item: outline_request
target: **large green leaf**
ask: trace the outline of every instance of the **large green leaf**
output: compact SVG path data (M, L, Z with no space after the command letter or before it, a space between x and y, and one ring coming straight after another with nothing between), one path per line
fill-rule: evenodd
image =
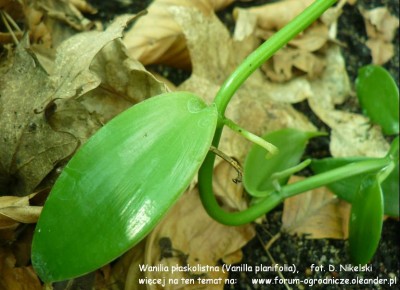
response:
M274 145L278 148L279 152L266 160L266 150L257 145L253 146L246 159L244 167L244 175L243 182L246 189L251 196L260 197L266 196L280 186L286 183L288 179L298 168L294 167L299 163L309 139L316 136L326 135L320 132L304 132L296 129L286 128L266 134L263 138Z
M55 184L46 202L36 228L32 249L32 264L43 281L49 282L63 280L82 275L102 266L116 258L137 243L148 234L187 187L198 170L208 151L216 128L217 112L214 105L207 107L201 99L189 93L182 92L165 94L152 98L133 107L114 118L93 136L76 154L67 165Z
M368 175L362 181L359 190L355 196L352 205L349 229L349 239L350 255L351 259L354 264L367 264L373 256L378 246L381 235L383 218L383 200L382 193L377 175Z
M399 133L399 91L395 82L387 70L382 67L374 65L368 65L360 68L356 82L356 89L359 100L365 114L369 116L372 121L382 127L384 133L388 135Z

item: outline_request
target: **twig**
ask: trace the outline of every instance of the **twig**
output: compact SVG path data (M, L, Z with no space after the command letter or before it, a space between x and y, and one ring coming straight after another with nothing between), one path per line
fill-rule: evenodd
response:
M210 151L214 153L223 159L231 165L237 172L238 176L234 179L233 180L234 183L238 183L242 182L242 179L243 171L240 165L236 160L229 156L224 153L217 148L213 146L210 146Z

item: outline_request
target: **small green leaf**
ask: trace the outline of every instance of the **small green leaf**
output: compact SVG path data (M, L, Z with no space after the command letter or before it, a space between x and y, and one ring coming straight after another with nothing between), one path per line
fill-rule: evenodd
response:
M210 147L217 121L217 112L214 105L207 107L201 99L189 93L180 92L164 94L140 103L117 116L96 133L75 155L69 162L55 184L46 202L36 228L32 248L32 263L36 271L43 281L48 282L64 280L85 274L107 264L136 244L149 233L188 186L202 163Z
M395 82L387 70L382 67L374 65L368 65L360 68L356 82L356 89L359 100L365 114L370 117L372 122L381 126L384 134L390 135L399 133L399 91Z
M391 216L398 217L399 213L399 165L397 160L395 169L390 174L381 184L384 198L384 213ZM332 183L328 184L329 189L333 191L336 195L342 199L352 203L363 179L366 175L357 175L352 177L343 179ZM375 158L361 157L349 157L347 158L328 158L317 160L313 160L310 166L314 173L322 173L355 162L371 160Z
M382 193L377 176L375 175L367 175L362 181L359 190L355 196L352 205L349 229L349 240L350 256L353 263L358 264L365 264L369 262L373 256L378 246L381 235L383 218L383 200Z
M271 143L277 147L279 151L266 160L266 150L257 145L253 146L246 159L244 167L244 175L243 182L246 189L250 195L257 197L267 196L271 192L275 190L280 186L286 183L288 179L293 172L291 168L296 167L299 163L309 139L318 136L324 135L324 133L318 132L304 132L294 129L287 128L266 134L263 139Z

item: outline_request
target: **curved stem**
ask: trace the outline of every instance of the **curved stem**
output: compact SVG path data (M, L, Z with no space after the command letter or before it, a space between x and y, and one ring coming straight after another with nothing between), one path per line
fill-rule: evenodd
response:
M212 191L212 174L209 174L207 166L214 165L214 155L208 154L203 166L199 172L199 179L203 180L199 184L199 189L201 193L201 199L205 208L209 215L220 223L232 226L239 226L250 222L265 214L283 201L284 199L315 188L346 178L361 174L379 171L388 166L392 162L391 158L387 157L371 160L356 162L313 176L301 181L283 186L279 192L275 191L258 203L245 210L238 212L228 212L220 207Z

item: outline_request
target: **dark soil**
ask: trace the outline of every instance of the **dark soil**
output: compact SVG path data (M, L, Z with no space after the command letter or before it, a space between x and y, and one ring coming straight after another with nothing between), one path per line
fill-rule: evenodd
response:
M346 278L350 279L357 278L400 278L400 266L399 262L400 252L400 241L399 221L389 219L384 222L382 237L378 251L371 262L372 272L359 272L327 271L328 264L337 267L350 263L349 256L347 252L347 241L327 239L313 240L302 237L291 236L281 232L280 238L269 248L270 258L263 246L273 237L280 232L281 225L282 207L279 207L267 215L266 223L257 227L257 237L253 240L243 249L244 257L242 264L253 266L262 264L267 265L273 264L270 257L278 264L296 265L298 273L294 274L282 272L284 278L289 279L298 278L302 279L309 278ZM338 39L346 45L341 49L346 61L346 67L351 80L355 80L359 67L371 63L370 51L364 44L367 38L362 17L357 6L346 5L339 22ZM110 1L90 0L92 4L100 10L95 17L106 22L114 18L116 14L137 12L145 8L150 1ZM265 272L256 275L252 272L234 272L230 274L230 278L238 280L236 285L227 285L224 289L237 289L241 290L262 289L309 289L307 285L276 285L272 286L253 285L252 278L275 278L277 272ZM223 11L218 12L218 16L231 28L235 25L231 13L234 7L239 6L244 7L264 4L273 1L257 0L256 1L244 2L237 1L232 5ZM357 4L369 9L380 6L387 6L394 15L399 15L399 5L398 0L359 0ZM317 138L319 142L311 142L307 150L307 154L313 157L321 158L328 155L328 138ZM179 70L164 66L152 66L175 83L179 84L190 75L190 72ZM312 286L316 289L389 289L388 285L320 285ZM395 39L396 53L394 58L384 65L398 82L399 76L399 31ZM309 115L310 111L306 103L296 104L295 108ZM357 110L357 104L351 103L345 103L340 109L352 111ZM326 271L315 272L311 271L311 264L325 265ZM326 131L330 131L315 117L313 122Z

